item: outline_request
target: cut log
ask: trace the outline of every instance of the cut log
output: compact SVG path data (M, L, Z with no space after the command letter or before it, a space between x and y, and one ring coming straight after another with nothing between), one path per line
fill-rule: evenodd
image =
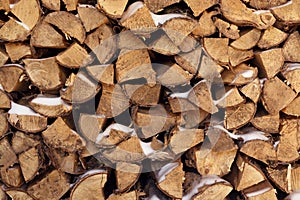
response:
M255 54L255 59L257 63L258 67L260 71L260 75L264 77L269 79L274 77L281 69L284 63L284 57L281 49L279 48L275 48L273 49L272 49L256 53Z
M274 16L272 15L270 11L257 12L253 12L250 8L247 8L245 4L240 0L222 0L221 3L221 11L225 18L237 25L244 26L253 26L259 29L266 29L274 24L276 20ZM236 6L231 6L234 5Z
M8 12L10 9L10 1L8 0L1 0L0 10L4 10Z
M164 10L164 8L165 8L176 3L180 2L180 0L162 0L164 1L158 0L146 0L144 1L146 5L149 9L150 11L156 13Z
M85 30L79 18L78 18L74 15L68 12L64 11L56 11L58 12L53 12L49 14L45 17L45 22L46 22L55 26L59 29L65 34L76 39L80 43L82 44L84 42L86 35Z
M66 48L68 45L64 37L59 33L49 24L44 20L38 24L34 29L31 35L31 37L30 41L31 45L35 47L46 48L58 48L58 49L62 48Z
M0 83L5 91L9 93L15 91L22 90L23 88L24 90L24 85L28 86L24 83L25 82L24 77L24 69L21 65L17 65L11 64L13 65L5 65L1 67L0 68Z
M242 63L249 60L254 57L253 50L245 50L247 51L242 50L238 50L231 47L228 48L229 59L230 65L234 67L237 66Z
M64 3L66 7L67 11L72 11L76 10L78 2L78 0L63 0Z
M284 77L290 85L290 87L298 93L300 92L300 80L298 78L300 75L300 66L297 64L287 64L285 69L282 73Z
M242 192L247 199L252 200L268 199L272 200L276 200L278 199L276 195L277 192L276 191L273 187L268 181L265 181L258 184L246 189L243 191Z
M178 113L190 111L197 110L199 109L193 104L185 98L176 97L175 95L178 94L183 94L181 93L174 93L174 95L171 95L168 99L170 106L171 109L173 113Z
M60 10L61 5L60 0L42 0L42 2L43 6L44 6L49 9L52 10L56 10L56 11Z
M6 190L5 192L10 198L18 200L19 199L34 200L26 191L15 189L8 189L10 190Z
M279 114L271 115L267 115L258 113L251 121L252 125L258 129L265 132L270 133L277 133L279 132L279 128L280 124Z
M267 167L267 174L271 181L278 187L283 191L287 192L288 194L288 182L289 180L287 175L288 171L287 167L281 165L276 168Z
M99 12L96 8L88 5L79 5L77 9L80 19L81 19L86 31L86 32L90 32L92 30L97 28L103 24L107 23L109 22L107 17L103 14Z
M35 112L28 107L17 104L13 102L11 108L8 112L8 120L11 125L17 129L21 131L32 133L37 133L42 131L46 129L47 125L47 118L42 116L39 114Z
M231 46L237 49L243 50L247 50L252 48L257 44L259 40L261 35L261 31L255 28L245 32L241 33L241 37L232 42L230 45Z
M40 151L36 148L32 148L20 154L19 155L18 157L20 165L25 182L28 182L34 178L37 174L39 169L42 164L42 161L39 152Z
M297 0L295 1L289 2L280 6L272 8L271 9L271 10L274 15L278 20L282 21L287 24L299 24L300 22L300 17L298 13L299 7L300 9L299 1Z
M108 197L107 200L120 200L127 199L134 200L138 200L137 193L136 191L131 191L126 193L120 194L113 194Z
M118 44L117 44L119 49L137 50L138 49L146 49L147 47L147 46L141 38L140 38L131 31L127 30L129 31L123 31L118 34Z
M11 101L9 97L4 91L0 89L0 100L1 98L0 104L0 108L3 109L10 109L11 107Z
M122 16L128 1L129 0L119 0L111 2L109 2L105 0L98 0L97 3L101 10L102 10L110 16L116 18L120 18Z
M104 126L107 120L106 119L104 116L93 115L82 113L81 113L78 121L78 125L80 129L80 131L83 135L86 138L94 142L96 142L96 139L99 133L103 131Z
M175 56L176 63L180 66L185 70L186 70L192 74L194 75L197 73L201 59L201 57L203 53L203 48L201 47L197 47L196 49L190 52L186 53L181 53Z
M270 114L276 114L284 108L291 102L293 101L296 96L296 94L292 89L282 82L279 78L276 77L269 80L265 81L263 88L262 95L262 101L265 108Z
M239 128L243 126L249 122L253 118L256 111L256 106L255 104L251 102L247 102L247 103L234 107L227 108L225 114L225 116L224 125L226 129L231 130Z
M25 64L25 69L29 77L34 85L38 87L41 91L46 91L57 90L61 88L64 84L66 80L66 75L64 71L57 63L55 57L48 57L50 58L42 59L24 59L23 61Z
M98 28L94 31L88 35L84 43L93 51L101 64L107 64L105 63L112 64L108 62L113 58L113 57L117 50L117 43L116 38L113 31L111 27L105 24L103 24Z
M30 46L26 44L20 43L6 43L5 45L6 51L9 57L13 62L16 61L20 60L21 58L28 57L32 56L32 54ZM2 66L5 63L1 63ZM1 60L6 60L2 58ZM2 55L1 57L3 57Z
M226 84L239 86L242 85L252 82L257 76L258 72L257 68L255 67L250 66L244 63L241 64L231 69L225 70L221 74L223 82Z
M216 101L215 100L216 105L217 105L224 108L230 107L237 106L240 104L245 103L246 101L240 94L238 89L235 87L231 88L229 88L227 92L226 90L226 93Z
M35 0L20 0L15 4L11 10L11 13L19 19L23 24L23 26L28 27L30 31L31 30L33 29L40 19L41 15L41 11L39 3L39 1Z
M107 171L103 170L97 170L95 171L91 171L91 173L87 173L83 176L81 178L76 184L72 190L71 192L70 199L71 200L91 199L95 199L104 200L105 199L104 188L106 181L107 183L108 177Z
M288 115L295 116L297 117L300 116L300 110L298 106L300 102L300 98L299 96L297 97L286 107L282 110L282 112Z
M114 83L114 65L112 64L108 64L106 65L97 65L87 66L86 69L90 76L91 76L98 82L105 83L103 84L113 85Z
M260 97L261 91L261 87L260 82L258 78L255 79L251 82L241 88L240 89L241 93L242 93L247 97L253 101L255 103L257 103Z
M7 54L0 49L0 64L1 66L5 64L7 62L8 58L9 58Z
M18 154L19 154L26 151L39 145L40 143L37 139L32 136L34 135L29 135L19 131L18 131L14 133L11 143L12 143L12 147L15 153Z
M265 0L250 0L249 3L249 5L255 8L260 10L264 10L269 9L273 7L282 5L286 3L288 1L286 0L276 0L269 2L271 1Z
M209 114L205 111L201 109L195 109L197 110L193 110L184 112L181 113L181 121L180 125L186 127L184 128L189 128L198 127L199 124L202 123Z
M129 51L125 50L121 51L120 55L118 58L116 65L116 78L118 82L122 82L136 79L145 78L150 86L153 86L156 82L155 71L152 69L150 57L148 52L145 48L140 50L135 50Z
M1 155L0 160L0 165L1 169L5 170L9 167L13 165L18 162L17 159L17 157L10 144L6 138L4 138L0 140L0 151Z
M28 187L27 192L32 196L37 199L43 199L46 195L48 199L59 199L69 190L70 186L69 180L65 174L56 170L53 170L42 179L32 184Z
M85 145L85 144L84 140L80 137L78 133L69 128L67 124L63 121L63 119L59 117L56 121L47 128L42 134L44 141L49 147L60 149L70 153L82 150Z
M264 31L257 44L258 47L263 49L267 49L280 45L288 36L288 34L275 27L271 26L268 29L264 30Z
M285 61L295 62L299 62L300 61L300 57L298 51L299 53L300 43L300 36L298 31L296 31L289 35L289 36L285 43L284 42L283 49L283 56L284 54Z
M166 34L162 34L164 35L160 36L149 45L149 48L154 51L161 54L171 56L171 55L175 55L179 53L180 51L179 49L173 42Z
M216 18L214 22L214 24L218 29L220 33L221 33L226 37L230 39L236 40L237 39L240 37L238 26L229 23L219 18Z
M198 26L193 30L192 34L198 37L202 37L209 36L215 33L216 32L216 28L212 19L212 15L213 16L219 13L215 11L210 12L204 11L200 18L198 22Z
M21 170L19 165L14 165L14 166L6 168L0 168L0 175L2 182L9 186L16 188L20 187L24 182L24 179L23 179Z
M115 174L116 176L116 180L118 191L122 193L128 191L137 181L140 175L141 169L142 171L141 166L134 164L119 162L116 165L116 170Z
M126 110L129 106L129 100L125 94L123 92L121 86L117 84L115 85L110 85L102 84L102 94L96 113L102 115L103 115L108 118L111 118L116 116L120 114Z
M209 56L205 55L203 55L201 60L200 63L199 69L198 71L197 78L203 78L209 80L213 80L216 76L220 76L218 75L223 72L224 68L222 67L214 61Z
M0 28L0 39L11 42L22 41L26 40L30 32L30 28L24 24L11 18Z
M184 0L191 9L192 10L195 17L199 16L202 12L213 6L219 2L216 0L206 0L202 1L190 0Z
M204 38L203 43L203 45L207 52L211 57L213 59L217 62L221 64L227 64L229 61L229 56L228 49L229 39L227 38Z
M7 120L7 115L5 114L0 114L0 137L4 136L7 132L9 128L9 124Z

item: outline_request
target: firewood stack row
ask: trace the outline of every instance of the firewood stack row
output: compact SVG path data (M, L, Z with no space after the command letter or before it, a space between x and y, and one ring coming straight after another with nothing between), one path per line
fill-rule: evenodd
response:
M300 0L147 0L141 1L109 0L0 0L0 199L43 200L76 199L107 199L111 200L126 199L182 199L186 200L193 199L246 199L253 200L300 199L300 165L299 161L300 139L300 96L300 36L297 28L300 23Z

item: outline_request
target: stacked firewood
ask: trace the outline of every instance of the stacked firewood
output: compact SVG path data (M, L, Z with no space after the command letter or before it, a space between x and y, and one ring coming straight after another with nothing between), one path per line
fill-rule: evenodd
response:
M148 199L202 199L248 199L253 200L300 199L300 119L300 36L297 28L300 23L300 0L146 0L142 1L108 0L0 0L0 200L13 199L29 200L60 199L80 200L87 199Z

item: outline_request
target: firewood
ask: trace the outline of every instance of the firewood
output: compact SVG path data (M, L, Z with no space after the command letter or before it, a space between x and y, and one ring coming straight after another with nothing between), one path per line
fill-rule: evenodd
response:
M298 94L300 91L300 85L299 81L297 77L299 76L300 68L297 67L300 65L296 64L287 64L285 69L284 69L282 73L284 77L285 78L286 78L288 83L289 83L291 88L294 89Z
M276 195L276 191L268 181L265 181L258 184L244 190L243 191L244 196L248 199L251 200L268 199L272 200L276 200L278 199Z
M205 118L210 114L205 111L201 109L195 109L197 110L192 110L184 112L181 113L181 123L180 125L184 126L186 128L190 128L197 127L200 123L204 121L205 119Z
M32 54L30 47L31 46L21 43L6 43L5 45L6 51L8 55L11 60L12 61L16 61L21 59L22 58L31 56ZM3 62L2 66L4 64ZM1 60L3 60L2 58Z
M96 28L97 28L103 24L108 23L108 19L105 15L101 13L94 7L87 5L79 5L77 8L78 13L87 33Z
M9 195L10 198L15 199L20 199L35 200L25 191L14 189L8 189L10 190L6 190L5 192L8 196Z
M111 118L116 116L120 114L126 110L129 106L129 101L127 97L122 90L121 86L117 84L113 85L110 85L102 84L102 94L96 113L99 114L103 115L108 118Z
M90 76L91 76L97 81L106 84L110 84L110 85L114 84L114 65L112 64L108 64L106 65L95 65L87 66L86 69Z
M269 164L276 163L277 161L276 151L273 146L273 145L268 142L260 140L252 140L247 142L241 147L240 152L241 152L251 157L263 162L268 165Z
M299 154L296 149L299 149L299 137L298 135L299 123L297 119L287 119L282 122L282 127L280 131L280 140L277 149L277 153L278 159L279 161L289 163L299 159Z
M270 11L257 12L253 12L250 8L247 8L245 4L240 0L222 0L221 5L221 11L224 17L230 21L237 25L244 26L253 26L259 29L266 29L274 24L276 20L274 16L272 15ZM232 5L236 5L233 8Z
M258 129L262 131L264 131L270 133L277 133L279 132L279 128L280 124L279 114L272 115L268 115L259 113L260 114L256 114L256 116L251 120L251 124Z
M42 199L46 196L49 199L59 199L69 190L70 186L69 180L65 174L56 170L53 170L43 178L35 183L31 184L28 188L27 190L28 194L37 199Z
M61 91L61 98L67 102L72 103L70 102L76 103L80 103L85 102L95 97L95 96L98 92L100 90L100 86L96 83L89 79L87 75L82 71L81 71L75 75L72 73L68 79L67 78L66 84L67 88L63 88Z
M29 28L29 30L32 30L36 24L37 24L40 19L41 12L39 2L36 0L21 0L15 4L11 10L11 13L19 19L24 25L25 26Z
M0 137L1 137L6 134L9 128L9 124L7 120L7 115L5 114L0 114L0 123L1 121L0 126Z
M9 97L4 91L0 89L0 100L1 98L0 104L0 108L3 109L10 109L11 107L11 102Z
M57 64L55 57L49 57L51 58L39 59L25 59L23 60L25 64L25 69L27 73L33 84L37 86L40 90L44 91L55 90L60 89L66 81L66 77L65 73L61 67Z
M283 46L283 53L285 60L286 61L295 62L299 62L300 58L299 53L298 55L298 50L300 46L300 41L299 43L300 37L299 33L300 32L296 31L291 34L290 34L288 38L285 42Z
M120 194L113 194L108 197L107 200L118 200L127 199L134 200L138 200L137 193L136 191L131 191L126 193Z
M250 58L254 57L253 50L245 50L247 51L242 50L238 50L231 47L228 48L229 59L230 65L234 67L246 61L252 59Z
M168 99L170 106L171 109L173 113L178 113L190 111L197 110L199 109L193 104L185 98L176 97L176 93L174 93L175 95L171 95Z
M250 0L249 3L249 5L257 9L263 10L265 9L269 9L273 7L285 4L288 1L286 0L277 0L269 2L268 0Z
M176 115L173 114L169 112L162 105L158 105L154 107L152 107L149 109L144 109L142 108L138 109L133 118L134 121L139 128L141 128L141 134L138 136L141 138L149 138L157 134L170 129L171 127L175 126L176 122Z
M0 83L2 86L4 91L8 92L9 93L13 91L22 90L26 84L23 83L25 82L24 75L24 69L21 65L17 65L13 64L11 65L5 65L0 68Z
M216 103L218 106L226 108L229 107L238 106L240 104L245 103L246 100L240 95L239 90L235 87L231 88L229 88L224 95L217 100Z
M128 97L132 102L141 106L154 106L158 104L160 96L161 89L161 85L157 84L155 86L151 87L148 85L139 85L125 84L123 87L125 92Z
M105 64L109 62L112 58L116 52L117 48L117 42L115 37L113 37L114 33L111 27L105 24L103 24L98 28L94 31L88 35L84 43L96 54L96 56L101 64Z
M200 18L198 22L198 26L192 31L193 35L202 37L207 36L209 36L215 33L216 32L216 28L212 19L212 15L213 16L219 13L215 11L210 12L204 11Z
M237 49L243 50L247 50L252 48L257 44L259 40L261 35L261 31L257 29L254 28L246 32L241 33L241 37L240 37L231 43L230 46L231 46Z
M224 68L218 64L207 55L205 53L203 56L202 54L202 59L201 59L199 68L197 76L197 78L212 79L218 74L222 73L224 70Z
M18 131L14 133L11 143L12 143L12 147L15 153L18 154L19 154L28 150L35 147L41 143L37 140L37 139L32 136L34 135L29 135L19 131Z
M87 114L83 113L81 113L78 121L78 125L80 129L80 131L83 135L86 138L94 142L96 142L96 139L98 135L101 131L103 131L104 126L107 120L104 116L94 115Z
M284 59L282 51L280 48L275 48L273 49L268 50L261 52L255 53L255 59L259 68L260 72L261 75L269 79L274 77L281 69L284 63Z
M10 9L10 1L8 0L3 0L1 1L0 10L4 10L8 12Z
M22 41L26 40L30 32L30 28L26 25L20 22L15 20L12 18L10 18L0 29L0 39L11 42Z
M227 108L226 108L224 124L226 129L230 130L239 128L248 123L253 118L256 111L256 107L254 103L250 102L248 102L246 103L238 106Z
M197 47L196 49L190 52L186 53L181 53L175 56L176 63L184 69L188 71L189 72L194 75L197 73L201 59L201 56L203 52L203 50L201 47Z
M158 53L165 55L169 55L169 56L178 54L180 50L179 49L173 42L166 34L161 35L163 36L159 36L159 38L154 41L149 45L151 50L152 50Z
M184 0L191 9L192 9L194 16L199 16L202 12L218 3L218 1L216 0L207 0L199 2L200 1L190 0Z
M253 101L255 103L257 103L260 97L261 91L261 87L260 82L258 78L255 79L251 82L241 88L240 89L241 93L242 93L247 97Z
M287 3L277 7L271 8L271 11L276 18L281 21L282 21L287 24L299 24L300 20L298 13L299 8L299 4L297 0L296 1L288 2Z
M60 0L42 0L43 7L44 6L47 8L51 10L60 10L61 5Z
M42 163L42 162L41 158L39 154L39 150L36 148L32 148L20 154L19 155L18 157L20 165L25 182L27 182L33 179L37 173Z
M105 196L103 189L104 190L105 183L107 182L108 178L108 172L100 169L98 170L88 172L84 175L81 178L76 184L72 190L71 193L70 198L71 200L90 199L97 199L102 200L106 199Z
M74 43L66 50L62 52L56 56L56 61L57 59L58 63L66 67L71 68L79 68L90 63L92 61L90 56L89 55L86 50L77 43Z
M103 0L98 0L97 3L99 4L97 4L100 8L102 10L110 16L116 18L120 18L122 16L128 1L129 0L120 0L112 2L110 2Z
M63 0L64 3L66 7L67 11L72 11L76 10L78 2L78 0Z
M300 116L300 111L298 106L296 105L299 105L300 101L300 98L298 97L296 97L289 105L282 110L282 112L288 115L296 116L296 117Z
M273 168L269 167L265 170L267 170L267 174L271 181L278 187L283 191L284 191L288 193L288 181L289 181L287 177L288 170L287 167L281 165L276 168Z
M53 12L49 14L45 17L45 22L46 22L55 26L59 29L65 34L76 39L81 44L84 42L86 35L85 29L84 28L79 18L78 18L74 15L68 12L64 11L56 11L58 12Z
M116 171L115 171L117 187L118 188L118 192L124 192L130 189L137 181L140 175L141 169L142 171L141 166L134 164L130 163L118 162L116 165Z
M42 133L43 138L45 143L49 146L53 148L56 148L64 150L64 151L72 153L72 152L79 151L83 148L85 144L84 140L80 137L78 133L69 128L67 124L63 121L63 119L59 117L59 118L44 131Z
M155 71L152 69L150 57L148 51L144 49L140 49L142 50L135 50L129 51L125 50L121 51L117 61L116 64L116 78L118 82L122 82L141 78L145 78L146 79L148 84L153 85L156 83Z
M223 34L226 37L234 40L239 38L240 36L238 26L229 23L219 18L216 18L214 22L214 25L218 28L219 32Z
M35 112L28 107L12 102L12 104L11 108L8 113L8 120L11 125L17 129L21 131L32 133L36 133L45 130L47 126L47 118Z
M68 45L64 37L59 33L49 24L44 20L38 24L37 25L34 29L31 36L30 42L32 46L43 48L66 48Z
M257 76L258 72L257 68L255 67L250 66L244 63L238 65L231 69L225 70L221 74L223 82L226 84L239 86L242 85L252 82Z
M7 139L8 138L4 138L0 140L0 150L2 157L1 155L0 161L0 165L1 169L3 168L4 170L8 168L9 166L13 166L14 164L18 162L17 159L17 157L10 144Z
M9 57L8 56L8 55L1 50L0 51L0 62L1 66L5 64L7 61Z
M47 117L58 117L64 115L72 110L72 107L64 102L61 98L62 97L49 97L41 95L38 95L38 96L30 101L29 104L32 109L38 113Z
M283 42L288 36L288 34L275 27L271 26L268 29L264 30L263 34L262 35L257 44L258 47L264 49L268 49L277 46Z
M157 185L164 193L173 198L182 198L183 193L182 188L182 184L184 180L184 173L183 168L182 170L183 164L179 161L175 161L177 162L168 163L155 173L156 178L157 182Z
M165 8L176 3L180 2L180 0L167 0L169 1L165 0L161 1L162 0L145 0L145 3L147 7L148 7L150 11L156 13L161 11Z
M211 94L209 83L207 81L203 80L204 81L201 81L193 87L192 91L188 94L188 98L190 102L194 103L196 105L200 108L209 113L214 113L218 111L218 108L214 105L213 100Z
M204 38L203 43L203 45L209 55L217 62L221 64L227 64L229 61L229 56L228 49L229 39L227 38Z
M17 188L21 186L24 182L24 180L22 176L22 172L19 165L14 165L14 166L6 168L0 168L0 175L1 179L6 185Z
M262 95L262 101L265 108L269 113L274 115L280 111L288 105L296 97L296 93L289 87L280 80L280 79L276 77L269 80L265 81L263 88Z
M122 31L122 32L118 34L118 48L121 49L137 50L138 49L146 49L147 47L147 45L136 35L131 31Z

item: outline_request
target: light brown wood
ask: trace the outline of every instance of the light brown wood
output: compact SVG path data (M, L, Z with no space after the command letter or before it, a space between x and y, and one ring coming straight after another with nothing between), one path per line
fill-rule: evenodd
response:
M229 47L228 50L229 57L229 61L230 65L234 67L239 65L240 64L253 58L254 56L253 50L245 50L247 51L242 50L238 50L231 47Z
M229 39L227 38L204 38L203 43L203 45L209 55L217 62L221 64L227 64L229 61L229 54L228 49Z
M8 56L5 52L0 49L0 64L1 66L5 64L7 61L9 57Z
M276 0L269 2L271 1L265 0L250 0L249 3L249 5L259 10L269 9L273 7L285 4L288 1L286 0Z
M243 32L241 33L241 37L240 37L231 43L230 46L231 46L237 49L243 50L247 50L252 48L257 44L259 40L261 35L261 31L260 30L253 28L255 29L250 29L249 31Z
M109 64L105 65L95 65L87 66L86 69L90 76L91 76L97 81L106 84L113 85L114 83L114 65L112 64Z
M300 21L299 14L298 16L299 5L299 1L297 0L290 3L282 5L282 6L271 8L271 10L275 17L281 21L282 21L287 24L298 24Z
M251 121L252 125L258 129L265 132L272 133L277 133L279 132L279 128L280 124L279 114L272 115L268 115L260 113L258 113Z
M0 89L0 100L1 98L0 104L0 108L3 109L10 109L11 107L11 102L9 101L11 101L8 95L7 94L7 93Z
M156 13L164 10L164 8L165 8L176 3L180 2L180 0L146 0L144 1L146 5L149 9L150 11Z
M245 98L244 98L240 95L239 90L235 87L229 87L224 95L219 98L222 100L218 101L217 105L224 108L229 107L238 106L238 105L246 102Z
M60 10L61 5L60 0L42 0L43 7L44 6L47 8L51 10Z
M214 22L214 24L218 29L221 34L222 34L226 37L234 40L239 38L240 36L238 26L229 23L219 18L216 18Z
M63 0L64 3L66 7L67 11L72 11L76 10L78 2L78 0Z
M129 190L137 181L140 175L141 170L141 166L136 164L126 163L122 162L118 162L116 165L116 171L115 171L117 187L119 191L121 193Z
M0 9L2 10L9 11L10 9L10 1L8 0L1 0L0 3Z
M291 88L297 92L298 94L300 91L300 83L298 78L299 76L300 71L297 67L297 64L293 65L294 64L286 64L285 68L286 68L282 73L283 75L286 79Z
M97 137L100 132L104 131L103 129L105 124L107 120L104 116L91 115L89 114L81 113L79 118L78 123L80 130L84 137L94 142L95 142Z
M194 14L194 16L198 16L204 11L209 8L218 3L218 1L216 0L206 0L202 1L190 0L184 0L187 4L192 10Z
M13 62L22 59L20 58L28 57L32 56L32 54L30 46L26 44L20 43L6 43L5 45L6 51L9 57ZM0 64L3 65L4 63ZM3 60L2 58L1 60Z
M0 168L0 176L3 182L4 183L9 186L12 187L17 188L21 186L24 182L24 179L23 179L21 170L19 165L15 165L7 168Z
M5 170L9 167L14 165L14 164L18 162L17 159L17 157L10 144L7 139L8 138L4 138L0 140L0 149L1 155L3 155L0 159L0 163L1 169Z
M200 18L198 22L198 26L193 30L192 34L198 37L210 36L216 32L216 28L212 19L213 16L219 13L215 11L210 12L204 11Z
M26 192L21 190L17 190L11 189L10 190L6 190L5 193L9 195L12 199L20 199L35 200Z
M221 74L223 82L226 84L239 86L250 83L251 82L257 77L258 73L258 71L256 67L251 66L244 63L243 63L239 65L238 65L233 68L229 69L225 69Z
M156 52L164 55L168 55L169 56L178 54L180 51L179 49L173 42L166 34L164 34L158 38L150 44L150 49Z
M9 93L13 91L15 91L24 89L24 85L25 87L28 85L24 84L24 82L25 80L21 77L24 77L24 69L21 65L17 65L11 64L13 65L5 65L1 67L0 68L0 83L5 91Z
M197 47L197 48L192 51L191 51L187 53L179 53L179 54L175 56L176 63L184 69L191 73L191 74L195 75L197 72L201 61L201 57L203 53L203 51L202 47Z
M300 111L298 106L300 102L300 100L299 96L297 97L286 107L282 110L282 112L288 115L295 116L297 117L300 116Z
M0 39L11 42L22 41L26 40L30 32L30 28L27 27L18 21L17 21L12 18L10 18L0 29Z
M251 82L244 86L240 88L241 93L242 93L247 97L253 101L255 103L257 103L259 100L261 93L261 87L260 80L257 78L255 79Z
M34 135L25 134L25 133L18 131L16 132L15 132L11 141L13 150L17 154L19 154L26 151L39 145L40 143Z
M42 162L41 158L39 154L39 150L36 148L32 148L28 150L20 154L19 154L18 158L22 172L25 182L28 182L34 178L37 174Z
M1 121L0 126L0 137L4 136L7 132L9 128L9 124L7 120L7 114L0 114L0 123Z
M271 26L263 32L260 39L259 40L257 44L258 47L264 49L268 49L272 47L274 47L282 43L288 36L288 34L273 26Z
M300 41L299 43L300 36L298 32L296 31L289 35L289 36L283 46L283 53L285 60L286 61L295 62L299 62L300 58L298 52L300 45Z
M115 18L120 18L122 15L124 11L127 4L128 0L123 0L111 1L101 0L97 0L97 4L100 8L102 10L110 16L114 17Z

